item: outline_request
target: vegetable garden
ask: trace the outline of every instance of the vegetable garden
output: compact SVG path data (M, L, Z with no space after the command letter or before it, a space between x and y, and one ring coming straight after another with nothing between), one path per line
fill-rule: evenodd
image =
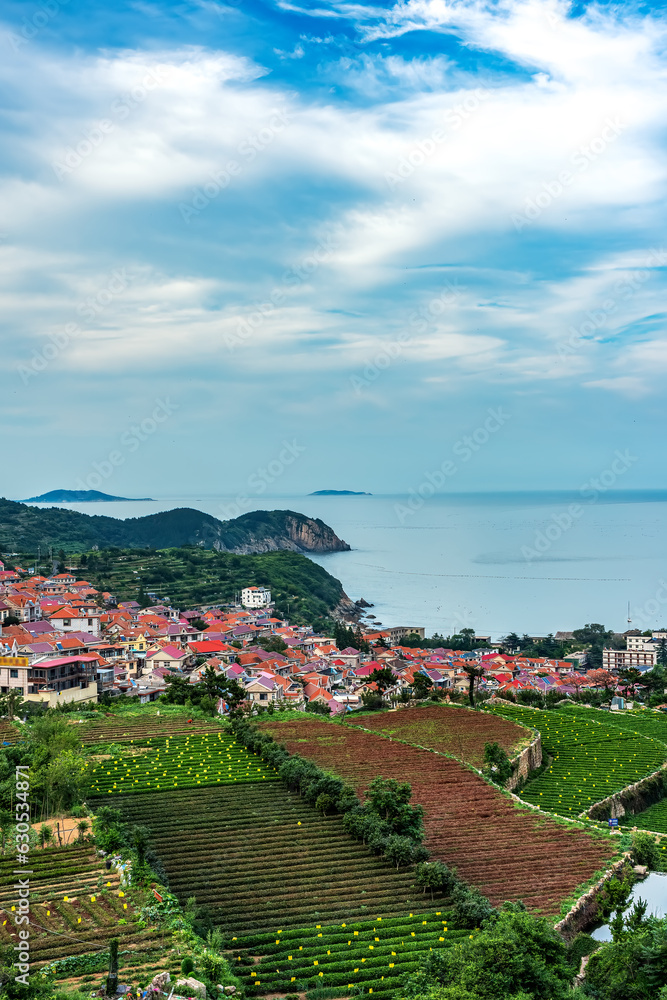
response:
M434 858L457 867L461 877L484 893L495 905L505 900L523 900L528 908L548 914L558 913L561 902L611 860L616 848L607 835L563 826L546 817L517 808L511 799L457 762L433 752L396 742L378 735L338 724L303 718L293 721L261 723L261 727L267 730L292 753L301 754L353 784L360 796L376 775L411 783L414 803L425 807L426 846Z
M378 732L393 739L428 748L450 755L478 767L484 763L484 746L486 742L497 742L511 757L520 743L531 741L532 733L516 723L502 717L471 711L467 708L446 706L426 706L398 711L390 714L384 712L361 717L357 724L363 728Z
M521 792L521 797L545 810L573 817L588 809L596 802L653 773L667 760L667 745L651 736L623 729L606 718L600 722L589 713L570 711L542 711L521 706L503 705L492 708L494 712L512 720L535 726L541 733L543 750L553 758L551 765Z
M397 977L415 972L429 951L443 949L470 935L470 930L451 928L447 910L425 913L414 912L399 917L375 916L361 922L342 921L327 925L319 922L301 930L280 929L271 933L261 933L239 937L232 952L234 971L241 979L249 996L296 992L318 988L338 990L338 995L370 993L379 998L389 998L397 985ZM262 956L258 963L253 959L258 955Z
M432 908L432 902L413 887L414 873L405 869L399 871L351 838L344 830L340 817L325 817L279 783L245 785L241 793L233 786L163 792L157 811L154 795L129 795L102 802L122 809L124 820L148 826L152 832L151 845L167 872L171 889L183 903L192 894L231 941L234 936L273 929L287 930L313 923L358 920L376 912L388 916Z
M87 764L90 795L154 791L177 788L279 780L276 773L254 755L250 753L228 733L218 730L212 733L179 735L169 738L148 738L144 740L130 740L133 749L144 752L101 760L92 760Z
M121 889L118 873L106 871L90 845L34 850L33 872L30 876L30 950L33 969L55 960L102 950L112 937L120 937L121 948L144 952L159 951L159 941L155 930L138 925L133 889ZM18 939L14 926L18 900L16 888L15 857L0 858L0 943L14 945Z

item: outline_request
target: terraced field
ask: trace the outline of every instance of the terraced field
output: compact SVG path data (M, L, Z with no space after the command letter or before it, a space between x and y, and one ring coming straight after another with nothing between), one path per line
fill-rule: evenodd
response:
M646 710L626 712L608 712L592 709L582 709L568 708L567 713L571 712L581 719L591 718L595 721L605 725L613 726L623 731L637 734L657 739L667 744L667 713Z
M32 851L30 929L30 941L33 969L57 959L104 950L111 937L119 937L121 950L131 949L154 954L159 962L159 943L157 933L150 928L138 929L136 921L137 894L131 889L121 890L117 873L108 873L90 845L84 845ZM14 922L16 915L15 858L0 858L0 942L7 944L18 943Z
M133 717L114 717L83 723L74 722L80 741L85 744L114 743L146 739L150 737L167 737L179 734L220 732L220 725L214 721L194 719L189 723L187 713L179 716L162 715Z
M649 830L654 832L667 834L667 799L664 799L647 808L642 812L634 815L630 818L629 822L631 826L636 826L641 829Z
M293 753L301 754L352 783L361 795L376 775L411 783L414 801L425 807L426 846L435 858L457 867L462 877L477 887L495 903L522 899L529 908L549 914L559 912L561 901L608 862L616 848L609 837L559 825L545 817L516 808L510 799L455 761L432 752L396 742L362 730L305 718L292 721L270 721L260 724Z
M279 784L245 785L242 791L233 786L166 792L159 797L159 811L153 795L117 796L109 804L121 808L127 821L147 825L152 831L152 844L167 872L171 889L183 902L194 893L199 904L208 907L214 923L222 928L228 941L252 931L282 930L317 923L356 920L378 914L386 916L422 912L433 904L413 887L413 874L392 867L346 833L339 817L323 818L316 810Z
M470 930L453 928L446 910L393 917L378 915L364 922L317 923L301 930L290 930L239 937L232 953L236 973L242 980L248 996L286 994L317 988L337 988L342 997L352 990L382 998L391 996L397 985L397 977L416 972L420 962L430 950L447 948L470 934ZM258 963L253 960L258 955L262 956Z
M535 726L541 733L543 750L553 758L552 765L523 790L520 797L546 810L569 816L576 816L600 800L654 772L667 760L667 745L653 737L619 727L607 718L599 721L587 712L566 710L559 712L538 710L520 706L503 705L492 708L494 712L512 720Z
M6 719L0 719L0 743L14 743L22 737L18 729Z
M406 709L363 716L352 724L415 745L432 749L480 767L484 761L484 746L486 742L498 742L511 757L520 743L532 739L532 732L521 725L502 717L473 711L462 707L439 705Z
M279 780L276 772L247 750L228 733L218 730L212 733L177 735L170 738L152 738L129 741L134 753L120 758L93 760L87 765L90 796L113 795L119 793L155 791L177 788Z

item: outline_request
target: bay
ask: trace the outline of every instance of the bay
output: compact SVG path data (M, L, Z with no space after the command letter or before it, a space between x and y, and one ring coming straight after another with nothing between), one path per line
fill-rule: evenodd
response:
M608 491L594 497L564 492L437 494L431 497L378 495L374 496L164 496L153 501L61 505L85 513L127 518L185 506L197 508L223 520L254 509L291 509L323 520L352 546L352 551L311 557L342 581L345 590L352 599L363 597L375 606L369 612L385 625L418 625L447 634L467 626L496 638L510 631L540 635L559 630L568 631L593 621L622 632L630 627L649 628L667 623L667 587L660 582L667 577L667 491ZM629 601L632 624L627 624Z

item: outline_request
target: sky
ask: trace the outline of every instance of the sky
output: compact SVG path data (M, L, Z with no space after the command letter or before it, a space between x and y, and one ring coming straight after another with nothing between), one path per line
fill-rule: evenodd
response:
M284 495L330 488L404 494L431 476L441 490L575 489L611 468L622 489L664 487L667 239L665 189L666 13L649 5L569 5L559 0L414 0L371 5L331 0L135 0L101 4L96 0L9 0L0 27L0 315L2 319L2 494L14 500L56 488L96 488L122 496L225 494L251 490L258 469L272 468L272 489ZM447 463L458 454L454 479Z

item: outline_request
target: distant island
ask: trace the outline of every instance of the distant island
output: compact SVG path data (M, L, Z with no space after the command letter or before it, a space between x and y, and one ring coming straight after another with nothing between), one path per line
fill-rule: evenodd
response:
M114 496L95 490L53 490L39 496L35 496L23 501L25 503L33 503L42 502L46 503L95 502L138 502L151 501L153 498L130 498Z
M371 496L373 493L345 490L319 490L308 495L313 496L343 496L347 495L354 496Z

